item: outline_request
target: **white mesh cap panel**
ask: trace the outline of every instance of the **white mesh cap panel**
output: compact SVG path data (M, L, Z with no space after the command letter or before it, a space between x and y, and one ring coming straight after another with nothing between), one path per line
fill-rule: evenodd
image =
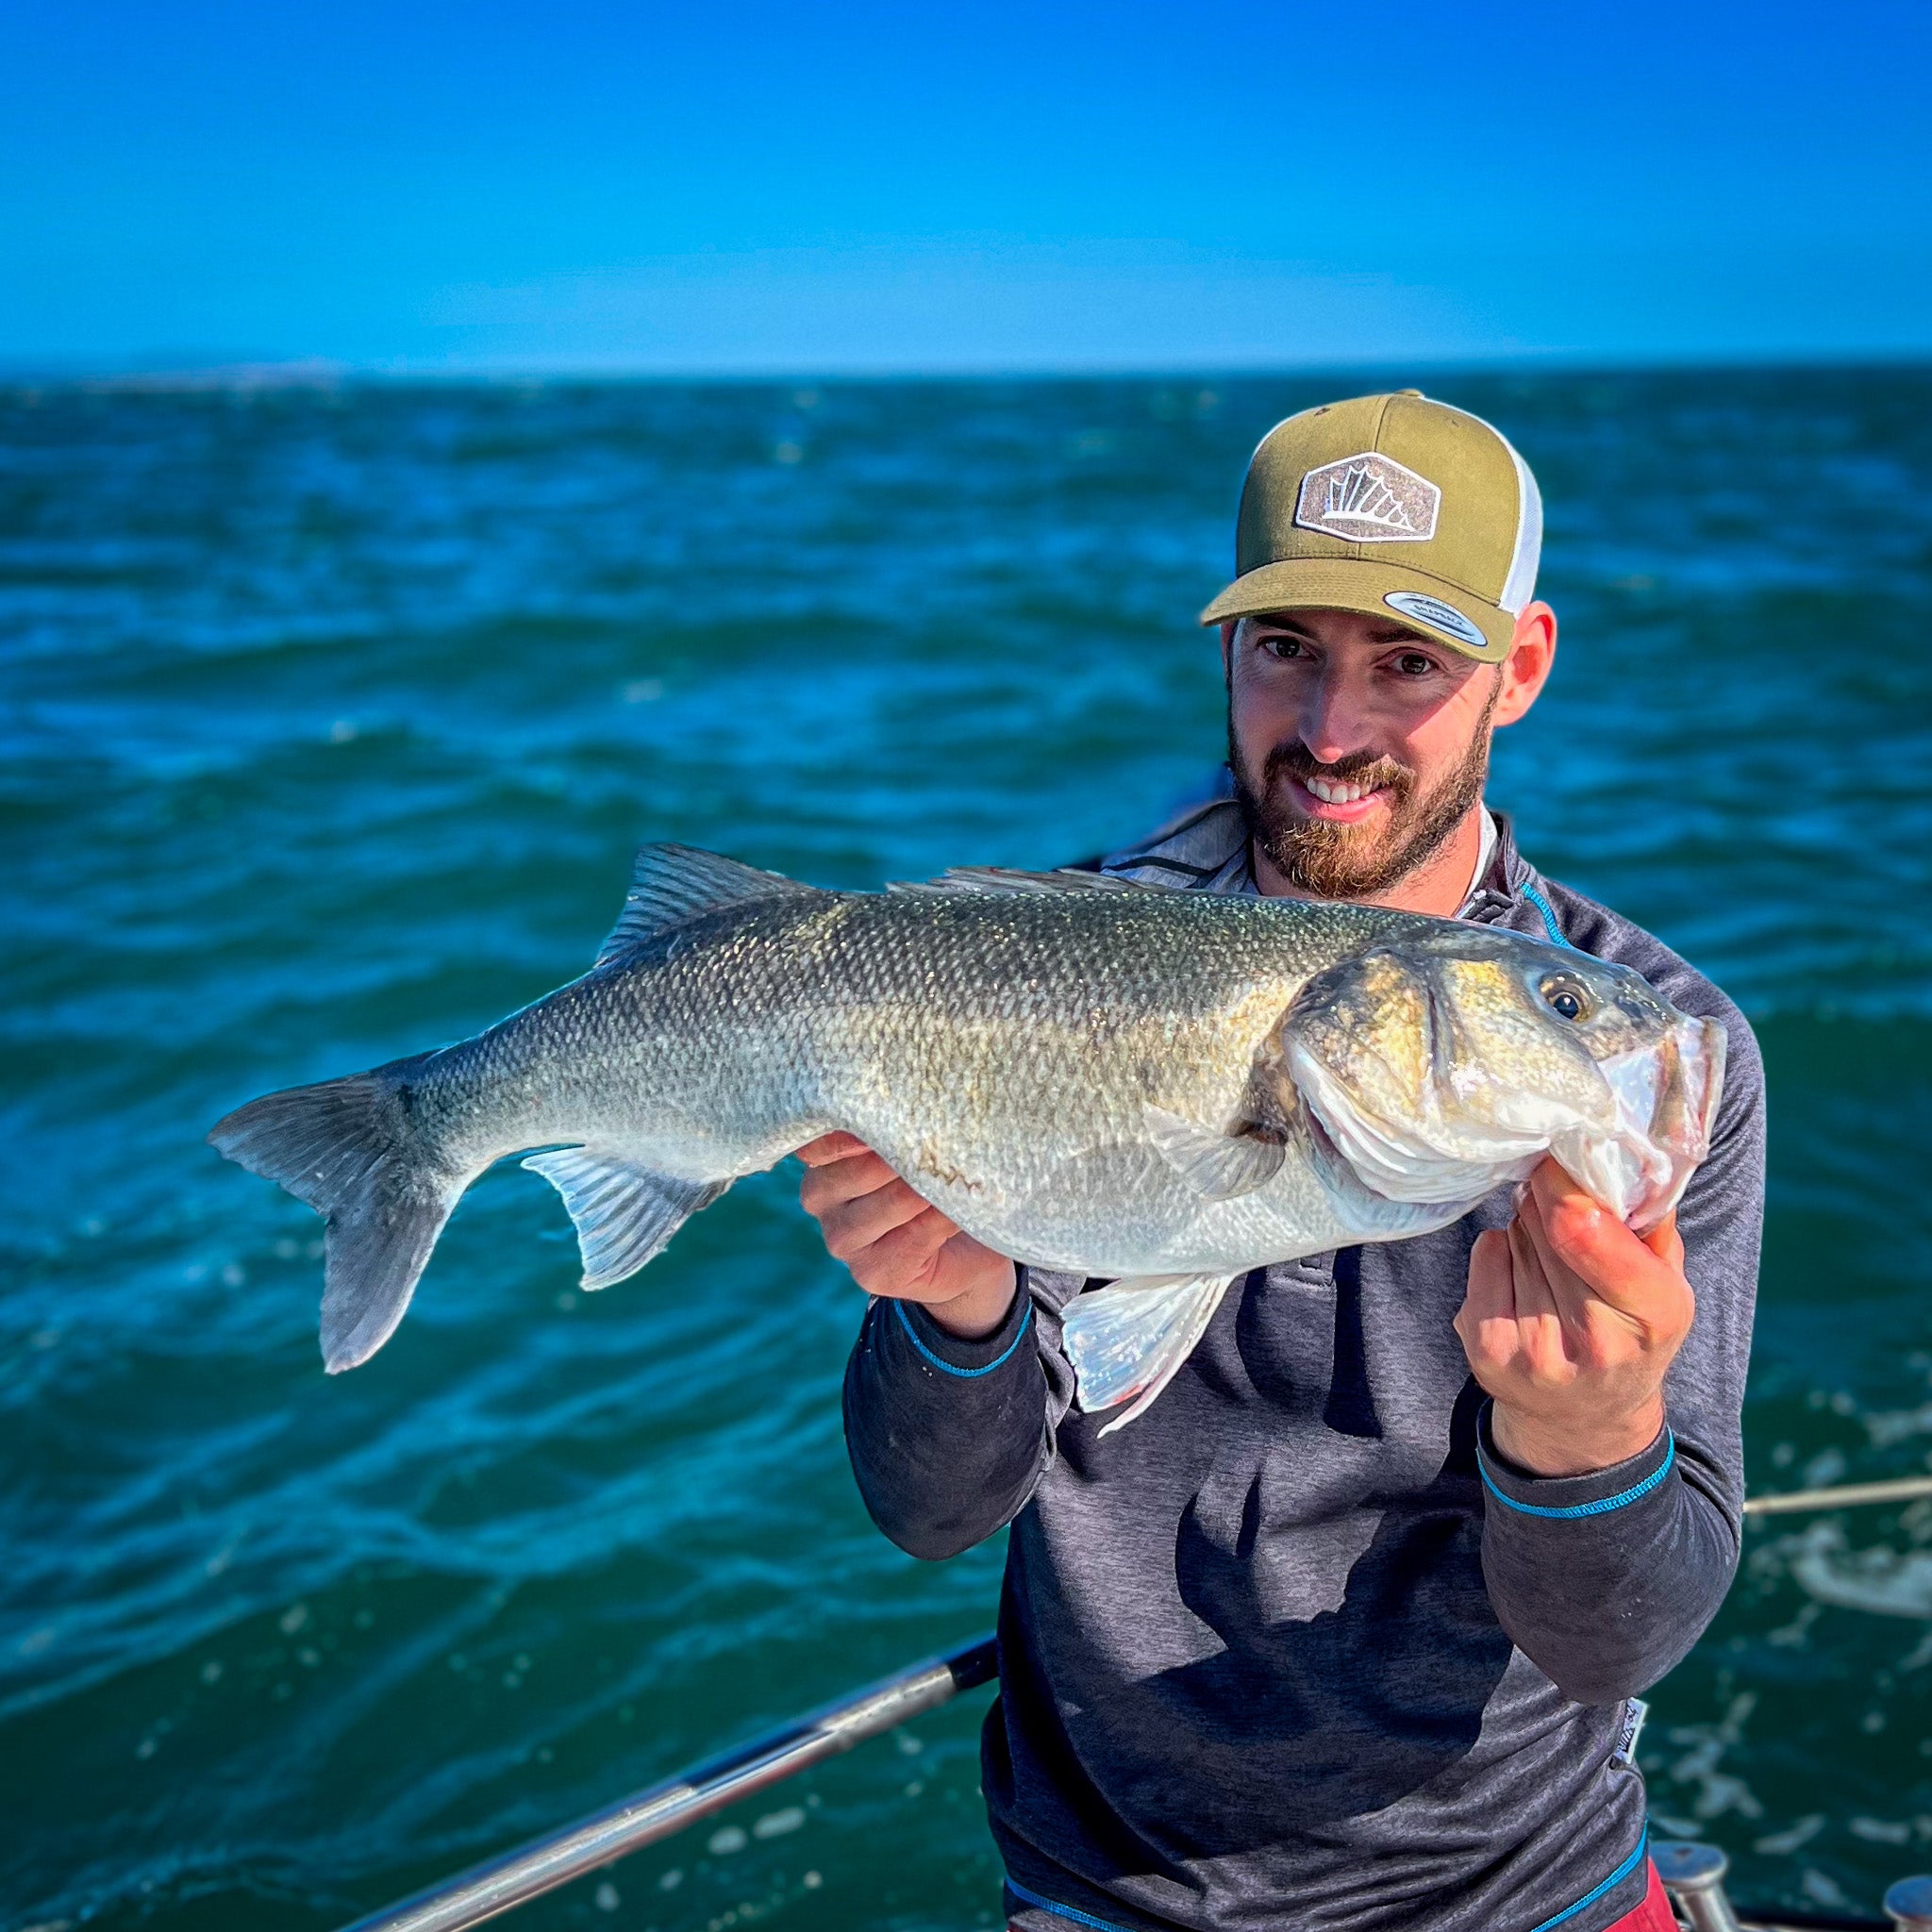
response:
M1507 451L1515 470L1519 488L1518 522L1510 566L1497 605L1511 616L1518 615L1533 597L1540 561L1543 520L1541 493L1533 475L1522 456L1495 425L1467 410L1457 410L1490 430Z
M1510 568L1498 602L1501 608L1512 615L1518 615L1533 597L1539 567L1543 521L1541 495L1535 477L1515 447L1503 439L1514 464L1519 486L1519 521Z

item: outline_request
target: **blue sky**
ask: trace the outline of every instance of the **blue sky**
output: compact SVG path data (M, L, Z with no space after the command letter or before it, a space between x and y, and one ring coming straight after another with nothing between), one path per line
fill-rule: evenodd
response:
M0 363L116 368L309 357L384 368L786 371L1210 367L1559 357L1598 360L1914 355L1932 351L1932 117L1924 102L1932 8L1918 4L1558 6L1189 0L1187 5L628 5L433 0L113 0L14 1L0 55Z

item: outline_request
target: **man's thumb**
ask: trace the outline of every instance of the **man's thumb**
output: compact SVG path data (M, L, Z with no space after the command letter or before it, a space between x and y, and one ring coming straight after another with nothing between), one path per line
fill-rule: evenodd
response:
M1649 1249L1674 1270L1681 1272L1684 1256L1684 1246L1677 1230L1676 1217L1674 1211L1641 1239Z

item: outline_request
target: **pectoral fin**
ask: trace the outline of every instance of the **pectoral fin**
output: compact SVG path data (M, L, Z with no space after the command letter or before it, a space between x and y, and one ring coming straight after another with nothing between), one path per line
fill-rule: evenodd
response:
M1246 1131L1230 1134L1200 1126L1183 1117L1150 1104L1143 1110L1149 1138L1166 1162L1206 1200L1230 1200L1251 1192L1274 1179L1283 1165L1286 1148L1279 1142Z
M576 1230L583 1266L583 1288L598 1290L628 1277L659 1253L687 1217L714 1202L731 1185L728 1180L708 1183L684 1181L655 1172L618 1149L587 1146L533 1156L520 1163L548 1179L562 1197Z
M1126 1279L1078 1296L1062 1316L1063 1345L1076 1374L1076 1398L1083 1412L1093 1413L1132 1400L1133 1406L1099 1431L1108 1435L1143 1412L1166 1386L1202 1337L1232 1279L1233 1275L1169 1274Z

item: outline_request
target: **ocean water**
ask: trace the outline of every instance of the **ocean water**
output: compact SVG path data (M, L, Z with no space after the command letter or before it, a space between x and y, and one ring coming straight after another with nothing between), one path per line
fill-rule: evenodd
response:
M535 1174L493 1173L465 1200L396 1339L353 1375L325 1378L315 1345L319 1224L201 1144L207 1124L242 1098L461 1036L582 970L615 915L637 841L685 839L828 884L863 887L962 862L1049 865L1135 836L1206 778L1222 732L1215 652L1191 618L1222 579L1242 460L1279 415L1373 379L700 386L579 384L179 393L72 390L0 392L0 1091L8 1138L0 1202L0 1924L319 1931L991 1623L1001 1550L922 1567L868 1525L843 1461L836 1394L860 1297L815 1243L785 1171L740 1186L641 1278L585 1297L561 1208ZM1564 621L1557 680L1533 717L1499 740L1493 792L1541 865L1645 922L1731 990L1757 1025L1770 1065L1774 1149L1763 1299L1746 1431L1755 1489L1913 1473L1932 1462L1932 371L1442 375L1429 389L1503 424L1541 474L1550 512L1544 587ZM1869 1913L1889 1878L1932 1865L1932 1510L1921 1506L1757 1526L1720 1623L1656 1696L1642 1749L1660 1828L1723 1842L1746 1900ZM769 1921L795 1932L992 1924L998 1878L974 1792L979 1696L528 1909L514 1924L711 1932Z

